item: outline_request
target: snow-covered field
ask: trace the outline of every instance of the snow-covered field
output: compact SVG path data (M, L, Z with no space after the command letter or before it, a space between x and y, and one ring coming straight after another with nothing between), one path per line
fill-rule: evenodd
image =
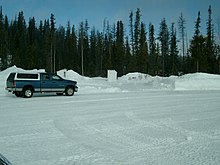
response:
M126 165L130 164L135 165L139 164L156 165L216 165L220 164L220 75L213 75L201 73L190 74L179 77L172 76L167 78L155 77L139 73L131 73L120 78L115 82L108 82L106 78L93 78L83 77L72 71L67 71L67 78L78 80L79 91L73 97L61 96L57 96L54 94L35 94L31 99L18 98L4 90L5 86L5 80L9 73L20 69L15 67L11 67L4 71L0 72L0 153L9 159L9 161L16 165L94 165L113 164Z

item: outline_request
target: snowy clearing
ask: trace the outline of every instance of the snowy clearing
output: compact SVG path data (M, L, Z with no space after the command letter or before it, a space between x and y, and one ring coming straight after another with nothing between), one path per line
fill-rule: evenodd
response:
M91 164L97 165L110 164L150 164L181 165L190 164L199 165L203 164L216 165L220 163L220 76L201 73L190 74L179 77L174 76L166 78L158 77L154 77L139 73L131 73L120 78L115 82L108 82L106 78L93 78L83 77L72 71L68 71L67 78L78 80L79 91L73 97L61 96L57 96L54 94L36 94L30 99L18 98L4 90L6 77L10 72L21 69L13 67L1 72L0 73L0 112L1 116L0 125L0 153L10 160L10 162L16 165L38 165Z

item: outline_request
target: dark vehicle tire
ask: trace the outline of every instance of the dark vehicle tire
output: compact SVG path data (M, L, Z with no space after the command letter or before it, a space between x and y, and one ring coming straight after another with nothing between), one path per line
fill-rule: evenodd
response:
M31 87L27 87L23 89L23 94L24 98L31 98L33 95L33 89Z
M74 88L72 87L67 87L65 91L65 94L68 96L73 96L74 94Z
M23 96L23 92L15 92L15 96L20 97L22 97Z
M62 96L64 94L62 93L55 93L59 96Z

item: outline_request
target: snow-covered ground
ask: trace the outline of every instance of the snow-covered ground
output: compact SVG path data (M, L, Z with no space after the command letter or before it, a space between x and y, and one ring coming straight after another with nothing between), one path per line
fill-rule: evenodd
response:
M83 77L72 71L67 71L67 78L76 80L78 81L79 91L73 97L61 96L57 96L54 94L35 94L31 99L18 98L4 90L5 86L5 81L9 73L13 71L22 71L14 66L4 71L0 72L0 153L6 157L15 165L76 165L80 164L85 165L121 164L125 165L130 164L134 165L138 164L161 165L187 165L191 164L196 165L216 165L220 164L220 76L201 73L190 74L179 77L173 76L167 78L155 77L139 73L131 73L119 78L114 82L108 82L106 78L93 78Z

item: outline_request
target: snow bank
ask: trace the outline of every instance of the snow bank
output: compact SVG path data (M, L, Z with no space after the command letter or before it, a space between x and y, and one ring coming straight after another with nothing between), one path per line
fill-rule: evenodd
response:
M80 93L113 93L124 92L135 91L158 90L220 90L220 75L201 73L187 74L179 77L177 76L164 77L154 76L149 76L151 75L136 72L127 74L121 77L119 77L117 81L113 82L108 82L106 78L99 77L91 78L83 76L79 74L72 70L61 70L56 73L62 77L64 77L64 71L65 71L65 79L76 80L78 83ZM24 70L15 66L14 66L0 72L0 87L2 91L5 87L5 83L6 79L11 72L27 72L27 70ZM35 72L39 71L35 69L33 70L29 70L28 72Z
M220 90L220 75L209 74L203 73L194 73L192 74L187 74L180 77L177 77L175 81L175 89L178 90Z
M145 83L145 87L147 88L158 89L162 89L181 90L220 90L220 75L211 74L203 73L199 73L187 74L179 77L177 76L164 77L154 76L155 77L146 74L140 73L134 72L136 73L130 73L119 78L119 80L128 82L133 83Z
M148 89L174 89L175 86L174 85L175 81L174 81L173 77L168 77L170 78L164 77L154 76L154 77L147 74L140 73L136 72L132 73L128 73L128 74L123 76L118 80L126 82L128 83L143 84L142 87Z

